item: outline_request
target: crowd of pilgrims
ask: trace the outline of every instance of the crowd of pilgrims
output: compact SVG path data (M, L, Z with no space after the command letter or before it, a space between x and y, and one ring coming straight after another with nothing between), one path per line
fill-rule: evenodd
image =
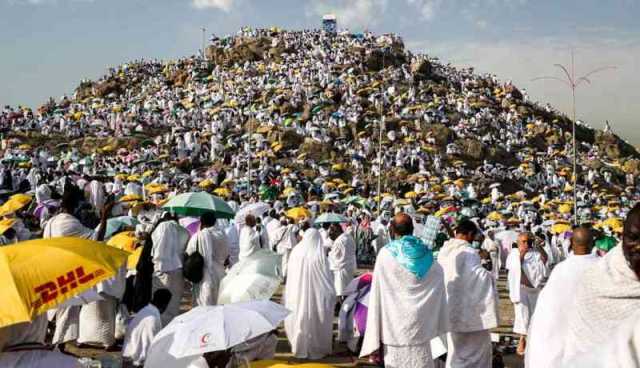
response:
M292 312L283 325L294 357L316 361L332 354L335 338L356 354L387 367L491 367L496 357L490 331L499 325L497 279L506 271L509 294L515 313L513 332L519 336L517 350L529 367L597 367L602 358L634 361L634 315L640 290L639 275L640 207L632 208L637 196L635 176L587 167L587 160L608 160L596 145L581 142L578 187L574 189L569 171L571 144L562 131L559 141L541 152L526 146L534 131L560 129L530 109L554 113L549 106L538 106L508 83L430 60L445 89L429 88L410 66L427 58L406 53L409 62L368 73L360 50L388 50L403 42L395 35L312 32L244 29L232 36L214 39L213 46L228 49L250 38L269 37L274 47L286 50L279 61L256 60L207 68L199 57L167 62L142 60L116 67L94 84L92 95L53 99L38 110L5 107L0 115L3 130L0 193L5 200L16 193L29 194L34 200L18 210L3 212L1 244L10 245L30 239L69 236L105 241L125 230L137 239L143 251L137 265L96 287L103 299L81 306L61 307L27 323L0 328L0 366L17 366L22 354L55 346L56 353L29 366L72 367L79 362L68 354L68 344L121 349L124 366L142 366L154 336L180 313L184 294L191 293L192 306L217 304L220 281L231 266L248 259L262 248L282 255L283 305ZM162 204L175 194L203 190L222 196L235 211L262 201L269 206L261 215L244 217L241 222L202 215L197 233L189 234L178 217L162 209ZM464 154L460 141L473 138L487 147L500 145L517 163L504 164L486 159L474 165L459 160ZM276 331L228 353L264 360L276 354ZM183 257L198 250L204 256L205 273L199 284L184 281ZM326 160L282 141L285 129L329 151ZM127 215L137 222L107 233L108 219ZM345 222L317 225L313 220L323 213L341 213ZM34 147L20 140L35 134L54 140ZM96 85L119 82L118 89L97 98ZM520 190L505 196L499 184L507 180L520 184ZM435 339L447 347L447 354L433 359L431 344ZM434 125L444 126L455 139L425 133ZM110 142L107 146L85 148L88 137ZM582 226L571 226L573 190L578 201L575 218ZM308 216L288 216L289 209L305 207ZM367 304L367 316L355 316L357 303ZM382 178L382 193L375 192L378 175ZM333 321L338 316L338 336L334 336ZM603 189L617 187L615 198ZM373 271L362 274L359 268L372 266ZM137 144L120 144L133 136ZM176 83L176 74L184 74L186 79Z

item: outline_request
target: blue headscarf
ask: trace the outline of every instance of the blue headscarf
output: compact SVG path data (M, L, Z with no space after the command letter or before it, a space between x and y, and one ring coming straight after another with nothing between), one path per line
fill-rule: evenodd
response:
M384 247L389 250L395 259L406 269L413 274L419 279L423 278L429 270L433 263L433 253L421 240L413 236L406 236L393 241Z

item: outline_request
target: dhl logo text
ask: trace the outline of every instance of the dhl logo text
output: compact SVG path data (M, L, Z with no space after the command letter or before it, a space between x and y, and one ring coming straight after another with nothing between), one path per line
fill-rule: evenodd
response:
M87 283L96 278L105 274L105 270L99 269L94 272L86 274L84 269L82 266L57 277L55 281L48 281L34 288L34 291L40 295L40 298L34 303L34 307L37 308L56 299L59 295L63 295L68 293L82 285Z

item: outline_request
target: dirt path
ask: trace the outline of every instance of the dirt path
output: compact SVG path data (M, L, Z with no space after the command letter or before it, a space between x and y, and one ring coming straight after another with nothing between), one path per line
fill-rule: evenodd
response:
M520 368L524 366L521 358L517 356L513 353L513 344L516 338L512 333L513 319L513 306L509 300L508 293L506 286L506 275L501 275L498 285L499 297L500 324L498 328L492 331L494 338L499 337L502 347L505 348L504 360L506 368ZM358 359L351 354L343 344L334 343L334 353L330 356L317 362L325 363L338 367L375 367L364 360ZM69 351L82 357L88 357L102 361L104 368L119 368L120 353L106 353L102 350L88 349L78 349L74 347L70 347ZM279 340L275 359L291 363L309 363L309 361L298 360L292 357L291 353L291 349L282 327L281 327L278 334ZM190 295L185 295L183 302L183 309L188 311L190 304ZM281 290L274 296L273 300L277 302L281 300ZM337 335L337 318L334 322L334 331Z

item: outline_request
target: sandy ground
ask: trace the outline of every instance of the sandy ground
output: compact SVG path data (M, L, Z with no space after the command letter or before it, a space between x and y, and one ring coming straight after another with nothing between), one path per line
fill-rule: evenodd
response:
M498 283L499 297L500 326L491 332L498 335L500 339L499 348L504 351L503 356L505 367L510 368L520 368L524 366L521 358L514 354L516 341L516 336L512 334L513 318L513 306L509 300L506 285L506 275L502 274ZM325 363L338 367L374 367L374 365L370 365L366 360L358 359L349 352L344 345L335 343L334 346L334 352L331 356L317 362ZM81 357L87 357L99 360L103 362L103 368L119 368L120 353L106 353L102 350L88 349L79 349L69 345L69 351ZM282 328L279 328L279 340L275 359L290 363L309 363L309 361L304 361L296 359L291 356L291 350ZM190 305L190 299L189 295L185 295L183 302L183 309L188 310ZM281 296L280 292L274 296L273 300L279 303ZM337 331L337 319L334 323L334 330Z

